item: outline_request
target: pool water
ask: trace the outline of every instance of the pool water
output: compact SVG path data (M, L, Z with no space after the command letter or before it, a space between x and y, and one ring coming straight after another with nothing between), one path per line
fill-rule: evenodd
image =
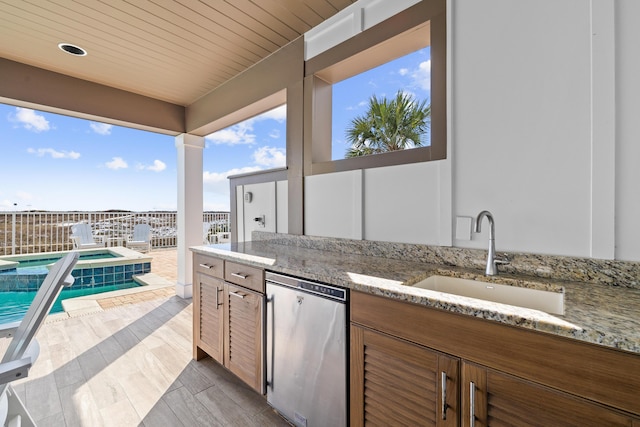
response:
M36 290L29 292L0 292L0 324L17 321L22 319L36 294ZM51 313L64 312L61 301L65 299L117 290L125 289L140 286L137 282L132 281L120 284L103 286L93 288L89 287L67 289L63 289L60 295L56 300L50 312Z
M20 260L17 268L22 270L27 269L38 267L43 267L54 263L63 257L61 256L51 256L44 258L40 258L28 260ZM100 252L84 253L80 253L79 260L88 260L107 259L118 258L119 256L115 254L111 253L107 251L102 251ZM47 270L43 270L46 272Z

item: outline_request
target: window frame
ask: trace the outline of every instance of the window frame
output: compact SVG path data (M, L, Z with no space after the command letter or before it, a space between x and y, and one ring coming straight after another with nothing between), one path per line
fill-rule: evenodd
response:
M447 104L446 89L447 85L446 0L424 0L411 7L310 59L305 62L304 95L305 114L304 121L304 138L305 176L310 175L439 160L447 158ZM331 88L333 84L420 49L431 46L431 146L351 158L331 160L332 136L331 131L332 101Z

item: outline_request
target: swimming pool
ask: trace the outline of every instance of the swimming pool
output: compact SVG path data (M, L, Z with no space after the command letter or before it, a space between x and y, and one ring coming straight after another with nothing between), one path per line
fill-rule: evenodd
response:
M80 259L71 273L75 280L71 287L63 290L51 313L64 311L60 302L64 299L138 286L133 280L134 275L146 274L151 271L151 257L129 249L120 247L111 248L80 250ZM51 252L39 254L17 255L0 257L0 323L7 321L19 320L24 314L48 272L48 268L66 253L60 252ZM10 317L14 320L4 320Z
M37 291L23 292L18 292L6 291L0 293L0 324L17 321L21 320L29 307ZM71 298L124 289L141 286L139 283L132 281L116 285L109 285L96 288L64 288L56 300L50 311L51 314L64 312L62 301Z

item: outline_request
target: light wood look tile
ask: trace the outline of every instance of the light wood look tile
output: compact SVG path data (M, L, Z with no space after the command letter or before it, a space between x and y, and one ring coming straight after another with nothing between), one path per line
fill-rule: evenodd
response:
M14 387L38 425L55 427L98 426L138 427L227 426L289 426L268 405L265 398L241 383L237 378L211 359L192 361L192 301L172 296L120 307L79 317L53 321L44 325L38 336L42 353L27 378L15 383Z

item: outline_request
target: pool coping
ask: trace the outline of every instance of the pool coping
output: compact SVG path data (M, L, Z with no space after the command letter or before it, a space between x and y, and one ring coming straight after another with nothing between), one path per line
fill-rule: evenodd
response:
M48 317L47 321L52 321L66 319L104 311L99 302L99 300L129 295L157 290L175 286L172 282L154 273L145 273L147 274L137 275L132 278L143 286L138 287L112 291L66 299L62 301L64 312L51 314Z

